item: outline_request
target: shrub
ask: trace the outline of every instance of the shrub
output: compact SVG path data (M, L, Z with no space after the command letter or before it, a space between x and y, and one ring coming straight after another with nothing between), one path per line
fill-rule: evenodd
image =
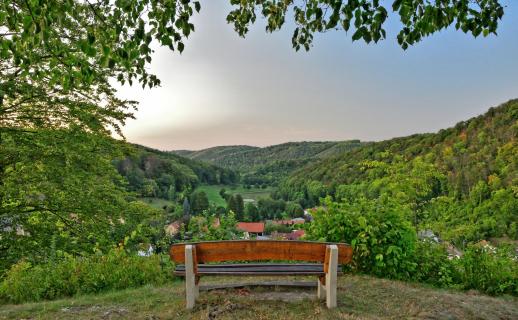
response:
M473 245L467 249L461 259L456 262L461 271L460 276L460 280L464 289L475 289L491 295L507 294L518 295L518 263L517 258L513 249L509 247L496 248Z
M353 260L353 266L358 271L380 276L399 279L408 279L415 269L416 264L414 258L416 239L416 232L405 218L408 214L408 208L387 199L381 199L371 200L363 198L359 198L353 201L341 203L334 203L329 198L324 201L325 205L314 214L314 220L308 231L308 238L315 240L350 243L354 249Z
M460 274L459 270L456 266L455 261L448 258L448 253L444 244L439 244L426 240L424 241L418 241L415 254L416 269L410 280L426 283L441 287L458 287Z
M440 287L451 287L468 290L474 289L487 294L494 295L508 294L513 295L518 295L518 263L513 249L508 247L495 248L476 245L469 246L461 257L449 259L445 247L441 244L437 244L429 242L419 242L415 257L417 264L416 272L411 280L428 283Z
M23 260L12 266L0 285L0 299L5 302L18 303L47 299L51 299L85 293L96 293L104 291L142 286L146 284L163 284L171 279L172 265L168 258L157 255L149 257L141 257L127 254L123 249L115 249L104 255L94 255L87 257L74 257L68 256L58 261L35 265Z

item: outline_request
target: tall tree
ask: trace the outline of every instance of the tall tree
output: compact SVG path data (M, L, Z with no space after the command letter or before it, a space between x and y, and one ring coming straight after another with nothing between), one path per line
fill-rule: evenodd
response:
M240 194L236 194L238 195L235 195L236 208L235 215L236 213L236 218L241 221L244 219L244 202L243 198Z
M206 211L209 207L209 201L207 196L205 192L201 191L197 192L192 195L192 210L194 214L201 214L205 209Z
M245 206L245 214L246 219L252 222L255 222L260 221L260 217L259 212L257 208L254 204L249 202Z
M235 214L236 214L237 208L236 200L234 196L233 195L229 195L227 201L227 211L231 211Z
M191 207L189 201L187 197L184 198L183 207L183 212L184 218L188 219L189 216L191 212Z

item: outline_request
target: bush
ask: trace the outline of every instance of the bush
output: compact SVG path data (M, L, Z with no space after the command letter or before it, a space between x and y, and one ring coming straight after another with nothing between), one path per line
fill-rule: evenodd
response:
M162 284L171 281L172 265L168 258L157 255L149 257L142 257L130 255L121 249L115 249L104 255L94 255L87 257L74 257L68 256L58 261L35 265L23 260L12 266L0 285L0 299L5 302L14 303L52 299L86 293L96 293L104 291L136 287L148 284Z
M497 248L485 247L476 245L468 247L461 259L457 261L458 266L462 272L460 274L460 281L464 289L475 289L488 294L495 295L505 294L518 295L518 261L513 249L508 247Z
M387 199L368 200L362 197L350 202L334 203L329 198L324 201L324 207L318 210L313 216L314 220L308 231L308 239L337 242L346 242L352 245L354 250L353 259L353 267L358 271L380 276L398 279L408 279L414 273L416 265L414 257L416 242L416 232L405 218L408 214L408 208Z
M418 242L418 249L415 256L417 264L416 272L411 280L415 281L429 283L435 286L453 288L466 289L464 290L474 289L487 294L494 295L508 294L513 295L518 295L518 262L513 249L507 247L495 248L476 245L469 246L460 258L449 258L444 246L439 244L428 242Z
M428 240L423 241L418 241L417 244L415 256L416 268L415 272L409 280L426 283L441 287L458 287L460 274L459 270L456 266L456 260L448 259L448 253L444 244L438 244Z
M273 232L284 233L288 233L292 232L292 227L288 226L290 225L280 224L276 224L272 222L267 222L265 225L265 227L264 232L267 234L272 234Z

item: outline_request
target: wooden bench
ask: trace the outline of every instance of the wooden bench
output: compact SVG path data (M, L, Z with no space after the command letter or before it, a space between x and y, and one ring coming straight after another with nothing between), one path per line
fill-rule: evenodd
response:
M328 243L301 241L247 240L237 240L235 241L217 241L176 244L172 245L170 251L170 257L176 264L174 274L185 277L186 295L186 305L188 309L192 309L199 294L199 281L202 276L274 276L313 275L318 277L317 286L317 295L320 300L326 298L326 303L328 308L336 307L337 275L341 273L339 265L350 263L352 256L352 249L349 245L342 243ZM212 264L232 261L262 261L262 263ZM280 261L301 261L313 263L264 263L271 260Z

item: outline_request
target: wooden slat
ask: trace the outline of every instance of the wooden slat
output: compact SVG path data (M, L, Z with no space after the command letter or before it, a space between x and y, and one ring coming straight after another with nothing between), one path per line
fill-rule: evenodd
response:
M205 291L227 289L232 289L250 287L291 287L308 288L312 288L316 287L316 283L313 281L309 282L305 281L262 281L260 282L250 282L230 284L222 284L204 285L200 285L200 291Z
M217 241L193 243L188 243L196 246L197 263L211 262L232 261L247 261L278 260L324 262L325 260L326 247L329 243L301 241L252 240L238 240L234 241ZM176 263L185 263L185 257L184 255L186 243L180 244L172 244L170 251L170 257ZM351 261L352 253L352 249L349 245L342 243L337 243L339 251L338 263L342 264L346 264Z
M265 272L243 271L234 271L232 272L205 272L198 274L201 276L298 276L317 275L319 276L324 274L321 272L306 271L296 272L291 271L279 272ZM185 276L185 273L179 272L174 272L174 275L179 276Z
M239 267L235 266L229 268L224 265L213 265L205 266L201 263L199 266L198 272L201 273L208 271L219 271L230 272L238 270L245 270L261 272L262 271L277 271L281 270L304 271L312 271L316 270L320 272L324 272L322 265L309 265L305 266L301 265L285 265L265 264L261 266L247 266L246 264ZM183 265L179 265L176 269L178 271L185 271L185 267Z
M228 266L223 264L213 265L207 265L199 264L198 275L202 276L209 275L262 275L266 276L271 275L324 275L323 264L309 264L305 265L297 264L268 264L249 266L251 265L245 264ZM185 265L178 265L176 268L174 273L181 276L185 275Z
M317 268L322 269L323 265L318 263L316 264L312 263L302 264L290 264L268 263L255 264L249 263L245 263L241 264L198 264L198 269L200 270L216 268L223 268L231 270L237 268L243 268L258 269L275 267L278 268L283 268L304 269L313 269ZM185 269L185 265L181 264L176 265L176 269Z

